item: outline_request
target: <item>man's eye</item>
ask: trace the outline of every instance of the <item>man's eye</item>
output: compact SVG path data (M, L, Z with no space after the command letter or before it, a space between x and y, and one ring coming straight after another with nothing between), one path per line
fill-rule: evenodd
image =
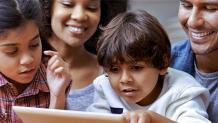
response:
M186 3L180 2L180 6L181 6L187 9L191 9L192 7L192 5L188 3Z
M212 7L208 6L210 7L205 7L205 10L210 11L217 11L218 9L218 8L214 7Z

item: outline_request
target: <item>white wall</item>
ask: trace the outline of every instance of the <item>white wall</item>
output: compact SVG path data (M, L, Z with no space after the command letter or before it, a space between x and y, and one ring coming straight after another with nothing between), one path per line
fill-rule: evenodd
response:
M175 41L184 39L186 36L180 25L178 21L177 15L179 6L179 1L177 0L129 0L129 9L132 10L139 9L143 9L147 11L159 19L160 22L164 27L168 33L169 36L172 42Z

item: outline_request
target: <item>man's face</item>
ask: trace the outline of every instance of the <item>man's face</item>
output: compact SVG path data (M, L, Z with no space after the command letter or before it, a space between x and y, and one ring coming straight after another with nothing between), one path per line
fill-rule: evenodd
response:
M204 55L212 53L216 51L218 51L218 0L180 0L180 4L178 16L181 24L190 39L191 43L191 46L193 50L196 55Z

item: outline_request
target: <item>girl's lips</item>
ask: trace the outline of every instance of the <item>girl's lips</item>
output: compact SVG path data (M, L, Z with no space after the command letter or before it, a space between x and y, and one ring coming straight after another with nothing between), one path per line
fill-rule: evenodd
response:
M35 73L35 69L29 69L31 70L27 70L19 73L21 76L26 77L32 77Z

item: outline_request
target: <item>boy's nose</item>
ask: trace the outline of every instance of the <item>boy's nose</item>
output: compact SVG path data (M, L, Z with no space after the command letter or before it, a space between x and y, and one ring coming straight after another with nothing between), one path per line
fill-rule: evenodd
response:
M120 81L122 83L130 83L128 82L132 81L131 74L129 72L125 71L123 71L121 76Z

